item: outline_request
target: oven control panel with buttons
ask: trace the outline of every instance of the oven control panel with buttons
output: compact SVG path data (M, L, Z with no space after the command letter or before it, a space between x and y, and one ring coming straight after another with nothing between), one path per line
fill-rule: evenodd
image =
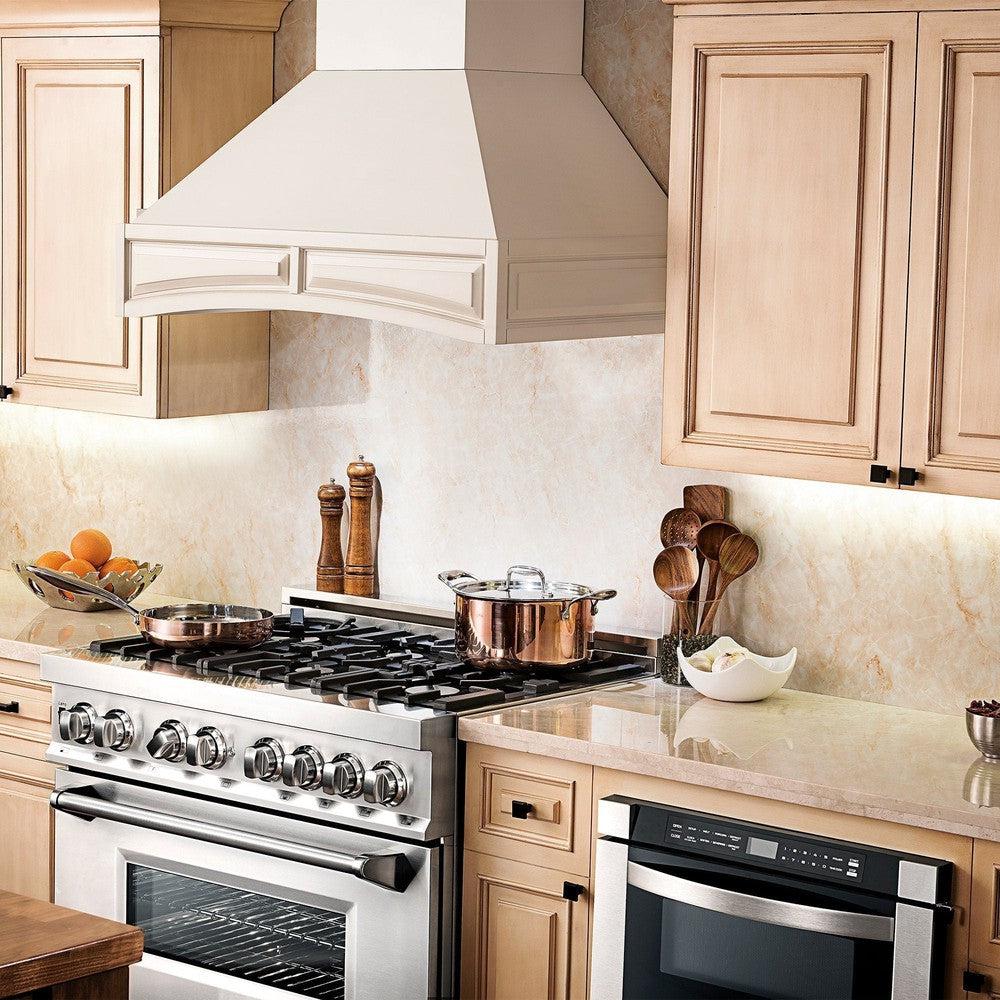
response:
M666 844L684 849L771 862L776 867L804 871L821 878L832 878L859 884L863 878L866 855L856 850L844 850L834 843L808 843L798 840L770 838L762 835L754 835L736 826L731 826L711 820L701 820L691 815L669 813L666 825Z

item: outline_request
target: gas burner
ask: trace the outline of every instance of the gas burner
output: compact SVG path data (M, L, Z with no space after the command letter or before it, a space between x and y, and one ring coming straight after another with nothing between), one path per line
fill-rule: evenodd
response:
M454 714L530 700L647 674L650 668L648 659L598 650L583 668L571 671L526 673L475 669L456 658L453 635L400 628L398 622L372 623L352 616L337 620L306 616L302 608L293 607L288 615L276 616L271 639L252 649L222 649L211 651L175 651L158 647L136 636L91 643L92 653L114 654L127 659L143 659L152 664L166 663L205 677L250 678L264 685L309 692L318 697L335 698L355 706L393 704Z

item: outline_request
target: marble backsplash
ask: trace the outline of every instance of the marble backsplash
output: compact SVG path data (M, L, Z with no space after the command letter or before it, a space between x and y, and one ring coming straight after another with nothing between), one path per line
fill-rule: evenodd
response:
M443 605L449 600L435 573L454 566L493 576L515 562L538 563L558 577L618 588L619 596L600 611L604 623L659 628L663 602L650 577L660 519L690 482L720 482L732 490L734 519L760 541L763 555L757 570L732 590L742 638L765 653L800 648L792 687L913 707L956 712L973 696L996 695L1000 686L1000 537L997 502L663 468L658 457L662 344L652 337L488 348L378 323L276 312L272 329L272 409L266 413L155 422L18 406L0 408L0 562L66 543L78 527L96 525L111 534L118 550L166 564L158 589L167 593L277 605L282 584L310 581L320 538L316 487L361 451L377 464L385 495L380 565L384 594ZM665 184L671 11L656 0L588 0L585 60L588 77L657 177ZM276 92L280 95L312 66L313 0L293 0L278 38Z

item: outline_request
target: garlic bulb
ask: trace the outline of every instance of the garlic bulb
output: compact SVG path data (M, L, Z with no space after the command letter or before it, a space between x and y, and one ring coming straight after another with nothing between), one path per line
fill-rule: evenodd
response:
M715 658L711 666L711 672L718 673L727 670L737 665L747 658L747 650L739 649L724 653Z

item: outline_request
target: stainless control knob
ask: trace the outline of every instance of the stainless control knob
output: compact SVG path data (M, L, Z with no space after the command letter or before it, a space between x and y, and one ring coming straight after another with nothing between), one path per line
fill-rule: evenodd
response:
M266 781L276 781L281 778L284 753L282 747L276 740L269 738L262 738L245 751L244 758L244 772L247 778Z
M348 753L343 753L334 758L323 768L322 779L323 788L328 794L340 796L346 798L354 798L361 794L364 780L364 768L362 763L355 755Z
M228 746L224 736L216 727L202 727L194 734L188 737L186 744L186 760L189 766L215 769L224 765L228 756Z
M146 748L148 752L154 759L172 762L178 762L184 758L188 734L186 727L182 724L174 720L166 720L156 729Z
M285 785L308 790L315 789L320 785L324 763L323 757L315 747L305 745L297 748L292 754L285 756L282 763L281 776Z
M363 794L367 802L383 806L397 806L406 798L408 791L406 778L400 766L391 761L380 761L364 775Z
M86 703L79 703L68 709L61 709L59 715L59 730L62 740L85 744L92 742L94 738L94 733L98 723L98 715L92 706Z
M131 718L124 710L114 709L99 719L94 731L94 741L97 747L121 752L130 748L135 738L135 730Z

